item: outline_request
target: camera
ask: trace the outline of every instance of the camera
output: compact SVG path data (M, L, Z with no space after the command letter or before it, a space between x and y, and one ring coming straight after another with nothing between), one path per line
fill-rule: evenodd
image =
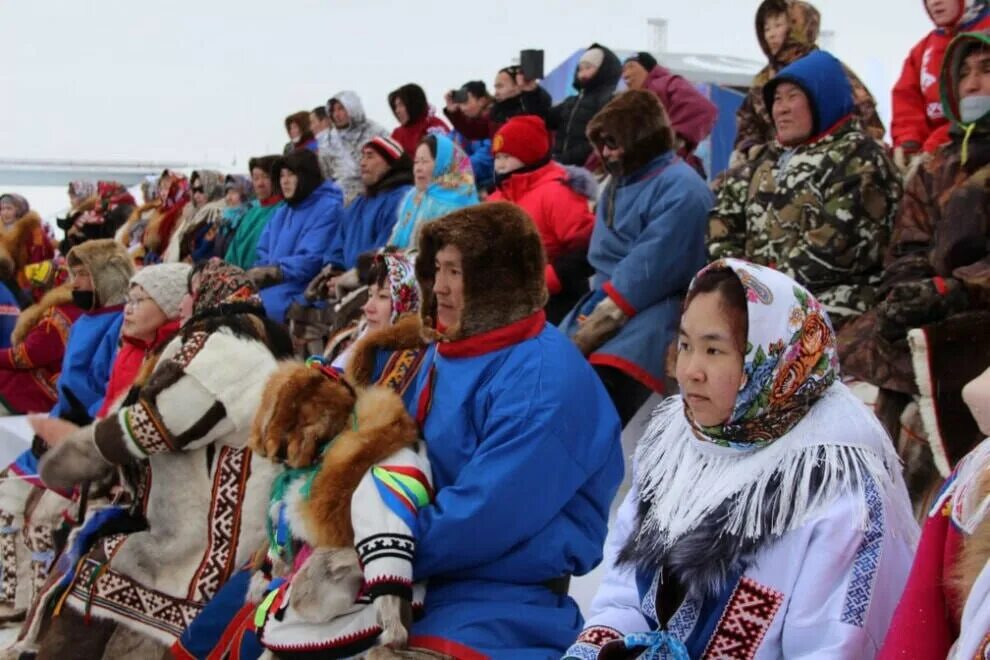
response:
M452 98L455 103L466 103L468 100L468 92L465 88L461 88L456 90L452 90Z

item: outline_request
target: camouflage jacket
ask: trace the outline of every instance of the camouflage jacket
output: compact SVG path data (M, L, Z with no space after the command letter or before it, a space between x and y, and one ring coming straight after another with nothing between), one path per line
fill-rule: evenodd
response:
M836 324L865 311L874 303L875 287L881 280L883 255L902 190L900 176L882 146L864 133L858 120L852 118L825 137L787 152L776 142L767 145L755 159L729 172L709 220L709 254L711 258L738 257L779 269L807 287L825 305Z
M916 389L906 333L910 329L932 324L964 311L990 309L990 188L990 130L970 136L967 161L963 163L960 137L944 146L909 179L893 229L890 246L885 257L884 298L873 311L842 330L839 340L843 369L851 375L888 389L912 393Z

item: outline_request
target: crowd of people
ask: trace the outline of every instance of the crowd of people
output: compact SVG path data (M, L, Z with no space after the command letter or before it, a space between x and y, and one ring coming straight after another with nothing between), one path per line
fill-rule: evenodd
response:
M819 12L804 0L763 0L756 13L756 37L768 60L739 108L732 164L709 184L696 150L713 129L718 109L694 86L643 51L623 60L596 42L579 57L572 95L558 103L517 65L496 71L493 93L478 79L445 96L440 117L419 85L405 84L387 95L397 126L391 132L367 116L357 93L344 90L314 109L287 116L285 151L251 158L245 173L166 171L142 183L140 204L120 182L72 181L60 240L18 193L0 194L0 414L29 415L32 443L0 476L0 621L20 627L6 658L682 658L717 657L972 658L990 651L990 342L990 197L990 8L985 0L923 0L934 27L910 53L895 88L890 145L870 91L836 56L817 47ZM568 594L571 580L604 562L604 578L584 613ZM620 435L639 432L630 488L610 517L626 466ZM643 431L628 424L654 394L664 397Z

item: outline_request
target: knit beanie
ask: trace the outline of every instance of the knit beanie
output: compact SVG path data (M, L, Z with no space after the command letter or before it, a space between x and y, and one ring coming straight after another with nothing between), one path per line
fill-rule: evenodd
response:
M636 62L642 66L648 73L659 64L657 61L649 52L641 51L632 56L628 57L625 61L625 63L632 62Z
M140 285L169 319L174 319L179 317L180 304L188 289L188 279L191 269L191 265L180 263L171 263L147 266L139 270L130 280L130 286Z
M549 134L543 120L535 115L520 115L512 118L503 125L494 136L492 144L492 154L506 153L517 158L526 165L531 165L546 159L550 149L550 141Z
M590 64L597 68L601 67L604 61L604 51L597 47L593 47L584 52L579 60L579 64L584 63Z
M391 166L403 156L404 151L401 145L390 137L383 136L379 136L374 138L365 144L364 148L371 149L377 153Z

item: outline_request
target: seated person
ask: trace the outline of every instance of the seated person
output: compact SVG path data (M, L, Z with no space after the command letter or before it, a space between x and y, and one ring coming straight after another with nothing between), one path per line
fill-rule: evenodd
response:
M590 122L587 133L612 177L600 199L587 259L595 270L590 293L580 300L560 326L595 367L625 426L653 392L664 393L664 365L668 346L675 338L680 302L693 274L705 263L704 226L713 200L705 181L676 155L670 122L656 95L644 90L620 93Z
M744 165L729 171L710 216L708 249L711 260L732 256L776 268L804 286L822 302L837 328L866 311L877 302L876 290L883 273L882 259L902 191L899 174L882 145L867 135L855 115L853 95L841 63L826 51L816 50L780 71L763 89L766 107L772 109L777 137Z
M608 571L593 601L585 629L564 658L701 657L794 658L798 657L873 658L884 635L910 569L917 530L896 455L872 412L840 381L835 336L823 306L795 281L778 271L733 259L716 262L696 276L687 295L679 331L676 373L681 395L670 398L659 407L635 451L633 485L620 508L605 548Z
M227 226L228 237L226 251L223 258L226 262L246 270L252 268L256 260L258 240L271 217L280 206L283 200L272 180L271 172L280 157L272 155L252 158L249 162L249 168L255 199L251 201L245 214L238 219L233 220Z
M522 207L534 222L542 238L548 261L546 279L550 297L546 308L548 320L557 325L587 290L591 269L587 262L588 246L594 225L594 215L591 209L597 195L597 184L584 168L565 168L550 159L550 136L541 118L531 115L512 118L501 127L494 138L497 188L486 201L509 201Z
M285 201L266 225L258 241L256 263L248 272L248 276L259 287L268 317L278 322L286 321L286 311L295 297L303 293L307 285L320 270L322 261L338 231L343 198L339 187L332 182L323 180L315 153L299 148L273 165L272 178L278 181L278 191Z

